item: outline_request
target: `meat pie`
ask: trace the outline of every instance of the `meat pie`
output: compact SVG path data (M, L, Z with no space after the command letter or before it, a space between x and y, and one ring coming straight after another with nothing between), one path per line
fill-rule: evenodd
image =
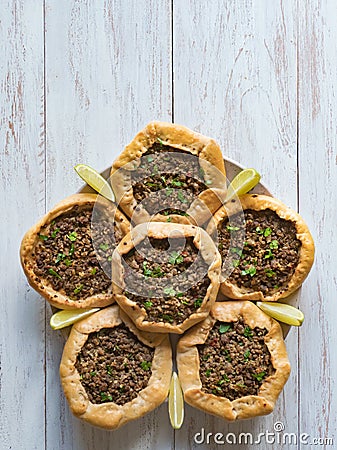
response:
M180 339L177 349L177 361L180 380L184 394L185 401L191 405L212 414L230 421L268 414L273 410L276 401L289 376L290 368L281 328L278 322L268 316L252 303L245 301L227 301L215 303L211 310L210 316L192 328Z
M112 253L117 244L130 229L129 223L126 217L110 202L93 194L76 194L59 203L39 222L27 232L22 242L21 249L21 261L29 283L54 306L63 309L85 308L96 306L105 306L113 303L114 299L111 288L111 265Z
M224 161L219 147L214 140L179 125L162 122L152 122L145 127L125 149L113 164L111 174L111 183L121 208L136 225L151 220L164 222L169 221L184 223L196 223L200 226L213 213L219 208L226 191L226 183Z
M287 296L299 288L310 271L314 257L314 243L308 228L300 216L275 198L253 194L240 197L240 202L234 201L219 209L208 227L207 231L218 238L218 247L222 257L222 275L220 291L229 298L237 299L274 301Z
M120 306L131 318L138 328L149 331L182 333L194 324L207 316L211 306L215 301L219 285L220 263L220 256L210 237L200 228L191 225L173 224L154 223L138 225L120 242L113 255L114 274L113 287L117 302Z
M145 333L138 330L124 313L116 306L111 306L100 311L74 325L64 349L60 367L60 374L63 389L73 414L93 425L108 429L116 429L130 421L141 417L161 404L167 396L172 370L171 348L168 335L152 333Z

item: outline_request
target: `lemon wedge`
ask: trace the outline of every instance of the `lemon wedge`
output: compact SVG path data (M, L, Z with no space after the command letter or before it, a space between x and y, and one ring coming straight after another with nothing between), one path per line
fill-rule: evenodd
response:
M225 200L226 202L233 198L235 195L240 196L248 192L252 189L259 183L260 179L260 174L256 170L252 168L248 168L243 170L236 175L228 187L227 194Z
M111 187L107 180L106 180L94 169L87 165L83 164L77 164L74 168L78 175L90 186L101 195L107 199L114 202L115 200L115 196Z
M61 310L57 312L52 316L50 320L50 324L51 328L55 330L63 328L68 326L80 320L89 316L95 312L99 311L100 308L92 308L88 309L66 310Z
M170 385L169 396L169 415L171 424L174 429L180 429L183 423L184 417L184 402L182 390L180 384L179 379L176 372L173 372Z
M301 326L304 320L304 316L303 312L296 308L290 305L281 303L267 302L257 302L256 305L263 311L267 314L275 319L287 324L295 326Z

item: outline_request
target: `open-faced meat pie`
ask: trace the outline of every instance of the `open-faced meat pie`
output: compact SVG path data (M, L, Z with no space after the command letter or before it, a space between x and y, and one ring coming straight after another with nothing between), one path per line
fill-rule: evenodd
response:
M169 221L184 223L194 223L201 225L220 206L226 190L226 183L224 161L219 147L214 140L179 125L162 122L150 122L133 140L125 149L113 164L111 174L111 183L121 208L135 224L152 220L164 222Z
M205 231L195 226L171 223L167 224L156 222L138 225L120 242L113 255L114 274L113 287L117 302L120 306L131 318L138 328L149 331L181 333L207 316L211 306L215 300L218 291L220 270L220 256L214 244Z
M177 361L180 380L186 402L195 407L230 421L268 414L273 410L276 401L289 376L290 367L280 325L273 319L268 316L252 303L245 301L216 302L211 309L210 316L187 332L179 341L177 349Z
M223 263L222 268L221 292L228 297L235 299L275 301L280 298L286 297L299 288L310 271L314 257L314 244L310 233L302 218L295 212L276 199L268 196L252 194L240 197L240 202L234 201L219 209L208 227L208 232L213 235L217 234L219 250L222 256Z
M64 349L60 367L60 373L63 389L73 414L93 425L108 429L115 429L134 419L141 417L161 404L167 396L172 369L171 348L168 335L142 332L138 330L125 314L116 306L111 306L100 311L74 325Z
M114 204L95 194L77 194L67 198L54 207L46 216L27 232L21 244L21 261L26 275L30 284L54 306L63 309L85 308L95 306L105 306L111 304L114 300L111 288L111 276L110 278L112 252L123 236L129 232L130 226L126 217L118 210ZM91 221L94 213L95 220Z

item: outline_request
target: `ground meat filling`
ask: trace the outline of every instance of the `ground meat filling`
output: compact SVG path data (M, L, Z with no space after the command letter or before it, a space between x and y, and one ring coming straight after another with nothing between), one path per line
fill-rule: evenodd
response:
M165 215L172 214L186 215L186 211L198 195L207 188L204 179L204 173L200 166L198 157L194 157L189 153L157 142L142 156L139 167L136 171L132 171L132 180L133 194L138 204L141 201L145 209L151 214L155 214L159 212ZM160 211L157 209L160 204Z
M181 323L200 308L209 287L210 281L207 275L208 267L194 243L192 237L185 240L172 239L170 243L168 239L159 239L149 238L150 244L146 241L124 256L124 275L126 287L124 293L130 300L135 301L138 305L146 310L149 321L170 323L175 325Z
M152 362L154 355L154 350L141 342L137 338L123 323L115 328L104 328L97 332L91 333L88 338L77 357L75 366L80 376L81 382L89 398L90 402L97 404L108 402L112 402L119 405L123 405L137 397L138 393L147 386L152 373L151 368Z
M200 377L202 385L202 391L219 396L227 398L231 401L244 396L251 395L258 395L259 390L264 380L274 372L269 351L264 341L264 337L267 333L267 330L256 327L252 329L244 323L243 319L241 318L233 323L216 322L209 334L205 343L198 346L200 365Z
M83 209L76 206L71 211L58 217L50 224L40 230L39 241L35 248L35 264L34 273L39 277L46 279L56 291L67 295L71 300L80 301L96 294L102 294L110 292L111 286L111 280L102 269L101 265L110 267L113 249L122 238L122 234L115 222L114 223L102 217L91 230L92 205ZM92 238L96 244L94 249Z
M282 219L273 211L268 209L261 211L248 210L244 211L244 222L239 215L232 217L229 224L228 219L221 223L218 228L219 244L219 250L224 260L223 271L233 270L227 280L241 288L246 288L250 291L261 291L267 295L283 291L294 273L299 261L301 243L296 236L296 228L293 222ZM239 244L241 232L245 232L245 240L243 248Z

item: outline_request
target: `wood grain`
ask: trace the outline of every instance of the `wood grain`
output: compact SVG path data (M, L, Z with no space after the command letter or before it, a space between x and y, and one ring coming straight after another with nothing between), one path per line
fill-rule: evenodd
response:
M0 296L1 306L0 333L0 449L18 448L44 449L45 433L44 395L45 389L44 355L45 349L45 304L33 290L28 287L22 272L19 261L19 248L21 239L25 231L44 213L45 205L44 119L43 48L43 24L42 1L13 1L1 1L0 24L1 47L0 52L0 78L1 82L0 99L0 133L1 139L0 162L1 171L0 184L0 205L1 209L0 224L1 248L0 256L1 278ZM39 433L31 433L35 428Z
M337 280L336 276L337 258L336 206L337 202L336 188L337 184L337 54L336 3L332 1L308 1L300 0L300 8L303 13L300 17L299 26L299 192L299 210L306 217L311 228L316 242L316 266L302 290L301 306L307 318L306 325L301 329L299 343L300 403L299 418L302 433L309 433L312 437L331 438L337 443L337 398L336 383L337 361L336 349L337 345L337 334L335 325ZM332 445L323 445L319 448L332 448Z

